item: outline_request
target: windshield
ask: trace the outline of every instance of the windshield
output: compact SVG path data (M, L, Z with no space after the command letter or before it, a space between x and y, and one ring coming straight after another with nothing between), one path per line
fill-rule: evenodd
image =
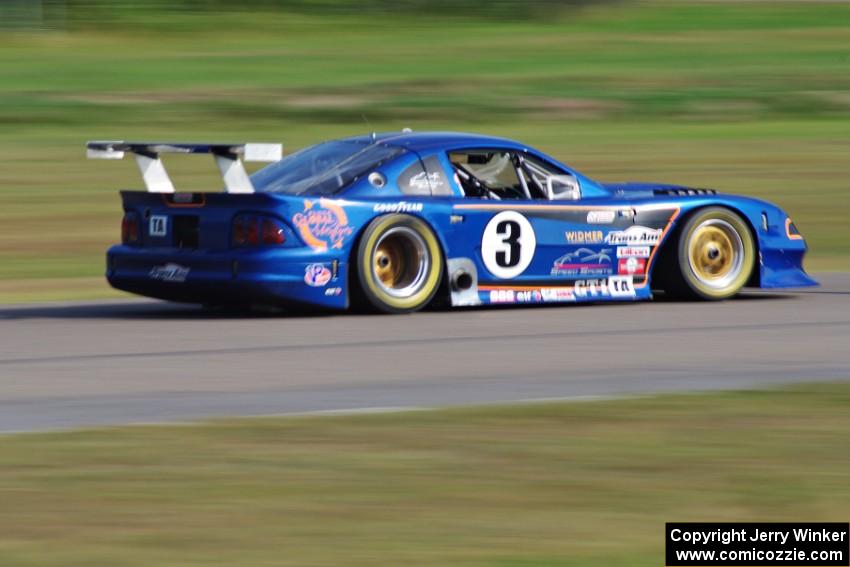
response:
M264 168L250 177L257 192L282 193L293 195L326 195L336 193L363 175L405 152L402 148L391 147L364 141L331 141L312 146L285 157L280 161Z

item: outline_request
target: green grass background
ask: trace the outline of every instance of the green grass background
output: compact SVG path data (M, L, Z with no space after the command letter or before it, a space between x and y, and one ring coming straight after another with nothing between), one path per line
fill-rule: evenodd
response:
M602 180L644 180L686 183L767 198L787 208L810 243L809 269L850 270L850 4L833 2L535 2L532 10L521 3L483 3L472 0L423 8L421 3L403 2L392 11L380 0L369 2L360 10L345 2L251 2L248 9L221 2L120 3L92 0L64 4L59 26L48 9L44 31L16 25L8 7L0 37L0 302L109 295L103 276L103 250L117 239L121 211L116 189L141 185L133 162L86 162L83 145L88 138L283 141L287 152L322 139L377 130L460 129L519 138ZM221 181L208 157L185 157L166 162L180 188L217 190Z
M0 437L0 564L21 567L55 565L66 567L126 566L401 565L635 567L662 565L665 521L846 521L850 503L850 436L850 385L803 386L776 391L663 396L632 400L435 411L363 416L335 416L218 421L212 424L135 427Z

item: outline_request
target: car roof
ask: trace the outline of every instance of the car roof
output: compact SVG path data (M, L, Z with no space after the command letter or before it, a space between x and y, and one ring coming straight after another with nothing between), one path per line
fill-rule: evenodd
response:
M418 153L424 158L429 153L446 150L502 148L519 151L527 151L543 159L551 161L576 176L587 190L587 194L591 196L609 196L610 192L601 184L582 174L578 171L531 147L520 142L506 138L469 133L445 131L425 131L419 132L404 131L375 133L346 138L343 141L353 141L365 144L380 144L404 148Z
M525 149L527 146L506 138L467 133L455 132L385 132L353 137L347 140L362 142L372 141L378 143L406 148L418 152L426 152L441 149L448 146L455 147L505 147L519 149Z

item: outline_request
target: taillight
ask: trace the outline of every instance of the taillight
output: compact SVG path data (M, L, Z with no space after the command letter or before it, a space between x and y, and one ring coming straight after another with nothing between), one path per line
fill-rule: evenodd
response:
M123 244L131 244L139 242L139 225L138 214L133 212L126 212L122 219L121 230L121 240Z
M282 222L272 217L260 215L238 215L234 220L232 226L232 244L237 247L265 245L283 245L286 241L286 230Z
M259 229L258 225L259 223L258 219L254 217L247 220L247 234L246 243L249 245L257 245L259 241Z
M241 218L237 217L233 222L232 241L235 246L239 246L244 245L246 241L246 237L244 224Z
M285 241L285 237L284 230L281 224L273 219L265 218L262 222L262 233L263 243L267 245L282 245Z

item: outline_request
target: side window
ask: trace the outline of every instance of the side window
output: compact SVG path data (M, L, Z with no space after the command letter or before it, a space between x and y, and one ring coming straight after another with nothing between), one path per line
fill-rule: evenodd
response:
M546 198L552 200L577 200L581 198L581 192L578 180L575 176L537 158L526 154L523 158L522 172L528 184L538 190L543 192Z
M581 190L577 177L541 159L523 152L495 149L473 149L451 152L448 156L464 194L469 197L501 200L505 199L514 200L576 200L581 198Z
M431 189L431 194L437 196L448 196L454 194L442 167L438 158L432 155L424 159L424 163Z
M496 199L527 199L531 198L524 180L519 178L517 163L515 157L509 150L487 149L485 150L468 150L449 152L449 158L466 196Z
M408 195L431 195L431 184L429 181L428 176L420 160L416 159L413 164L404 170L398 178L397 184L401 192Z
M397 180L398 189L404 194L421 196L425 195L444 196L454 194L438 159L434 156L430 156L423 161L417 160L401 173Z

